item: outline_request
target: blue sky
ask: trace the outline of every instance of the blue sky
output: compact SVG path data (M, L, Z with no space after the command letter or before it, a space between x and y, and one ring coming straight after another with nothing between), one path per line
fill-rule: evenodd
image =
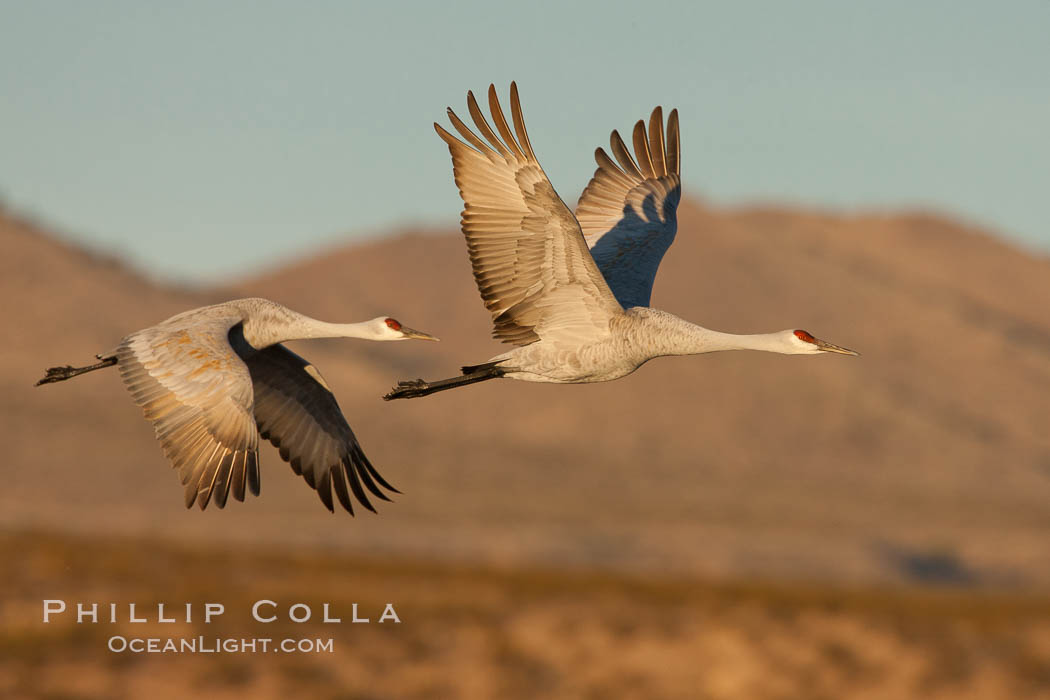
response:
M0 201L96 248L113 252L164 278L206 282L243 276L339 240L384 234L410 224L455 225L460 208L446 149L430 127L447 105L462 109L466 91L518 81L533 146L559 193L572 205L593 170L592 150L660 104L681 110L685 189L719 206L772 201L844 209L926 208L981 224L1032 249L1050 252L1050 79L1050 2L1012 2L590 2L298 3L0 2Z

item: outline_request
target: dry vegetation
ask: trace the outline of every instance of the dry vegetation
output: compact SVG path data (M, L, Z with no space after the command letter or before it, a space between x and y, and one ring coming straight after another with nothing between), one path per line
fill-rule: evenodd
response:
M322 552L280 554L218 548L193 551L139 539L100 541L36 533L0 537L0 551L11 574L2 610L3 635L0 639L0 696L44 698L236 697L405 698L1023 698L1050 697L1050 598L945 589L842 589L819 586L668 580L596 573L500 570L346 558ZM112 635L167 636L334 638L334 654L116 654L106 651L107 638ZM227 612L211 624L74 624L71 614L42 625L42 599L94 602L137 602L140 611L155 609L156 603L223 602ZM392 601L403 623L345 624L292 623L284 619L265 625L250 619L251 604L262 597L286 606L302 601L318 612L325 601L338 613L358 603L363 615Z

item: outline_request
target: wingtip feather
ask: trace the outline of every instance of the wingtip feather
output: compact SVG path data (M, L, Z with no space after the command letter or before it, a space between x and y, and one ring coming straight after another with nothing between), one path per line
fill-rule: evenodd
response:
M650 151L645 122L639 119L634 126L632 134L635 156L640 169L646 179L657 177Z
M527 160L528 157L516 139L507 122L498 98L498 95L494 84L490 84L488 91L488 95L489 109L494 123L501 137L508 147L513 153L515 157L521 160Z
M669 172L676 175L680 175L681 160L680 145L680 138L679 115L676 107L670 111L667 124L668 166Z
M511 105L512 117L520 145L526 156L534 162L538 162L531 145L527 132L524 121L516 82L511 82Z
M664 136L664 125L662 111L662 107L658 105L652 111L649 122L649 148L654 168L654 172L657 177L662 177L668 174L666 162L666 150Z

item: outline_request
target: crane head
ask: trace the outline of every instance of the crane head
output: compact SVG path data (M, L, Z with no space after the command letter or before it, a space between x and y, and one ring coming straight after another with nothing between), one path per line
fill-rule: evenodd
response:
M438 341L438 338L429 334L404 326L397 320L391 317L382 316L376 318L369 322L375 334L374 339L388 341L415 339Z
M815 337L805 330L797 329L790 332L788 339L795 354L815 354L829 352L854 356L860 356L857 352L846 348L829 343Z

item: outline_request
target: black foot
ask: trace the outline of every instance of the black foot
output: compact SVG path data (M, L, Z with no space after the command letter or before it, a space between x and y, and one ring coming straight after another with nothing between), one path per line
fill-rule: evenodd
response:
M43 384L57 382L69 379L78 375L77 368L68 365L66 366L48 368L44 377L36 382L35 387Z
M426 390L430 387L429 383L421 379L414 380L399 381L396 387L382 397L387 401L395 399L419 397L427 394Z

